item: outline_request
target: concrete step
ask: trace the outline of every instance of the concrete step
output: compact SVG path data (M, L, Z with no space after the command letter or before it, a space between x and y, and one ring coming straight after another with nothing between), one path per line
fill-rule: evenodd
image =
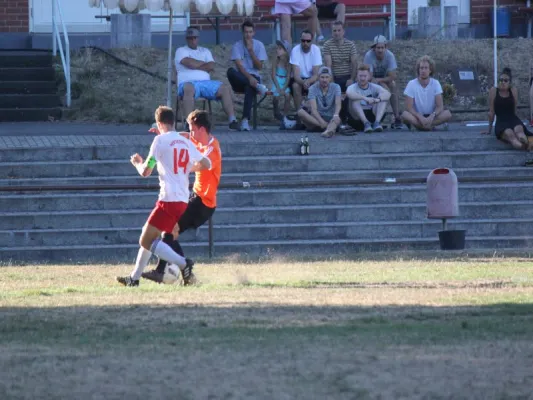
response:
M246 207L218 207L212 219L215 225L242 224L316 223L379 222L426 221L426 203L406 203L404 204L364 204L358 205L346 204L322 206ZM122 210L113 209L105 210L67 211L0 212L0 230L76 229L80 230L90 228L137 228L143 226L151 210L150 208ZM496 201L494 202L476 202L460 203L460 219L506 219L518 216L527 219L533 218L532 201ZM454 224L455 219L450 219L450 223Z
M28 51L12 51L0 50L0 68L15 68L38 67L51 67L53 60L52 52Z
M241 157L225 157L223 161L223 173L263 173L267 172L286 173L321 171L328 171L333 172L345 169L374 171L379 170L414 169L426 169L429 173L432 169L441 167L454 168L472 168L517 167L522 166L525 160L524 156L514 151L500 151L496 152L460 152L418 153L408 154L404 153L360 155L312 156L305 157L295 156ZM30 162L5 162L0 164L0 179L15 178L86 177L95 176L134 175L134 170L130 163L128 158L112 160L95 160Z
M62 104L60 104L59 96L55 94L0 94L0 108L43 108L58 107Z
M319 138L314 139L314 155L360 154L365 155L399 153L425 153L458 151L467 152L492 151L510 151L509 146L491 137L477 135L473 137L468 136L461 139L451 138L443 139L430 136L417 136L407 133L397 136L387 133L388 140L384 141L382 137L380 141L368 136L350 138L346 140L342 139L332 141ZM66 136L49 138L49 145L42 144L40 148L32 143L31 148L17 147L0 150L0 159L5 162L30 161L109 160L128 160L130 155L137 152L145 156L148 152L153 135L145 135L125 136L119 145L104 145L110 141L108 137L90 135L85 137L87 144L82 146L73 144L70 137ZM225 136L221 135L219 139L224 157L287 156L297 155L299 150L299 135L293 135L295 139L288 142L272 142L265 139L265 143L225 141ZM528 154L515 152L517 158L526 158ZM15 128L12 136L17 136L19 132ZM55 150L50 152L50 146Z
M30 67L26 68L10 67L0 67L0 81L55 81L55 71L53 67L49 66L45 67Z
M57 94L57 89L55 81L0 81L0 94Z
M227 242L219 241L215 243L214 252L215 257L233 256L244 257L248 255L255 257L262 256L267 257L301 255L315 255L334 254L339 257L358 253L415 250L439 250L439 243L437 238L423 238L419 239L400 238L384 240L294 240ZM92 245L61 246L0 247L0 258L4 263L41 262L51 263L60 262L110 262L114 261L134 264L139 244L103 245L96 247ZM510 250L517 249L526 251L530 248L530 244L533 240L533 236L491 236L481 237L469 236L466 241L466 249ZM183 249L187 256L203 259L208 259L208 244L203 242L184 243ZM196 267L197 274L201 275L201 265L199 262ZM454 252L447 251L442 254L449 254Z
M18 108L20 109L12 108L0 108L0 122L28 121L42 121L57 120L61 118L62 112L61 108L57 107L52 108Z
M331 181L340 179L347 180L384 180L389 178L402 179L426 179L430 171L426 169L408 169L406 170L348 170L326 171L296 172L288 172L224 173L221 177L221 185L246 182L258 184L260 182L306 182ZM133 185L158 184L158 178L155 174L147 178L140 177L135 171L131 171L131 175L124 175L93 177L67 177L37 178L18 178L0 179L0 186L35 186L80 185L100 184L107 185ZM515 178L531 178L533 171L532 167L463 168L453 169L459 178L489 177L496 178L507 178L511 176ZM194 174L190 175L190 182L194 181Z
M386 204L421 203L426 201L426 185L391 185L387 186L329 187L279 189L261 189L221 190L218 196L218 207L243 207L292 206L311 205L327 207L331 205L354 204ZM158 198L154 190L144 192L139 191L94 193L79 192L75 193L3 194L0 197L0 210L13 212L20 211L26 212L72 210L72 211L151 208ZM533 200L533 182L523 183L461 184L459 190L459 202L528 201Z
M425 221L373 222L356 223L350 222L286 224L259 224L215 225L213 230L215 240L224 242L245 241L251 238L264 241L279 240L335 240L394 239L407 238L411 239L426 238L436 238L442 229L440 221L429 220ZM137 244L141 231L141 226L133 228L44 229L40 230L0 230L0 242L3 247L32 246L65 246L82 244L96 246L114 244ZM447 229L466 229L468 235L481 237L488 236L533 236L533 219L513 219L457 220ZM192 230L181 235L181 242L196 241L208 242L208 227L203 227L198 230L197 237Z

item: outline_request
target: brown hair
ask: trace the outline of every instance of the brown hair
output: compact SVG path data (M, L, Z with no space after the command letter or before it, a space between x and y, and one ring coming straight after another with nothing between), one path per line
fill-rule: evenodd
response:
M206 129L209 134L211 130L211 123L208 111L196 109L189 114L187 118L187 122L190 124L192 123L196 125L201 128L202 126Z
M155 121L163 124L172 125L174 124L174 113L172 109L172 108L165 106L160 106L156 109L155 114Z
M434 60L428 55L424 55L417 60L416 64L415 69L417 76L419 75L419 71L420 65L422 62L426 62L429 64L430 72L430 76L433 76L434 73L436 68L436 64Z
M341 21L337 20L333 22L332 25L338 25L344 28L344 23Z
M366 71L370 72L370 66L367 64L361 64L359 65L357 70L360 71Z

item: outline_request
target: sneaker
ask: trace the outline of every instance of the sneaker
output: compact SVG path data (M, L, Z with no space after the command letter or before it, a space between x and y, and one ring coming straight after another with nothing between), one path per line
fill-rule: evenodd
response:
M157 283L162 283L164 274L160 272L155 269L152 270L147 272L143 272L142 274L142 278L153 281Z
M383 130L383 128L379 122L380 121L375 121L372 125L372 130L375 132L382 132ZM365 131L366 133L366 130Z
M373 132L372 125L368 121L364 123L364 132L367 133L371 133Z
M250 131L249 123L247 119L243 119L241 122L240 129L242 131Z
M139 285L139 280L133 280L130 275L125 277L116 277L117 282L118 282L124 286L131 287L138 287Z
M262 97L263 96L268 92L268 88L264 85L259 83L256 87L256 89L259 93Z
M401 130L403 126L401 119L395 119L395 120L391 127L394 129Z
M232 130L239 130L239 125L237 120L232 120L229 124L229 129Z
M186 265L181 271L184 286L187 286L194 283L192 281L194 276L192 272L193 266L194 266L194 262L190 259L186 258Z

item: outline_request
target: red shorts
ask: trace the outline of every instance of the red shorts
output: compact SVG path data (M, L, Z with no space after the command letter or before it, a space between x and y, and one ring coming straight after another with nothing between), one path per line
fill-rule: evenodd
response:
M188 203L184 202L171 202L157 201L155 206L148 219L147 223L155 227L163 232L172 232L173 228L187 208Z

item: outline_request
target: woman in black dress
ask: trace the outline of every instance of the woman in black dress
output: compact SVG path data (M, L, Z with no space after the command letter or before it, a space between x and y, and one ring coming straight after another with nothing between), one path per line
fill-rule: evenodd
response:
M516 116L518 94L516 88L512 86L512 76L510 68L504 68L499 77L498 86L490 89L489 96L489 130L486 134L492 133L493 121L496 116L496 125L494 131L497 138L512 145L516 149L530 150L527 137L528 132L522 121Z

